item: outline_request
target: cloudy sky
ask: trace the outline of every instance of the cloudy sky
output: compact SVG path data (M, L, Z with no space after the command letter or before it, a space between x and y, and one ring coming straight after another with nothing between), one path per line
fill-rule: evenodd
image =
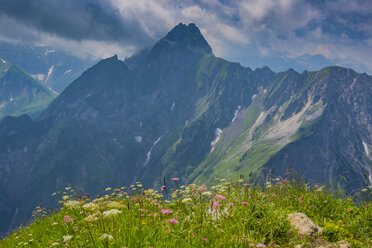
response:
M311 55L320 54L329 59L362 64L372 69L372 0L224 0L29 0L0 0L0 40L7 41L41 43L68 50L81 55L88 53L103 58L116 53L123 58L153 44L178 23L196 23L214 51L215 55L243 63L249 57L271 58L276 57L292 58L306 53Z

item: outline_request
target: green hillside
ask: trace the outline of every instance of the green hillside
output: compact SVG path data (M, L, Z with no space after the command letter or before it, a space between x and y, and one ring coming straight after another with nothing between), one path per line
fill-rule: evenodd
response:
M38 115L41 111L45 109L48 105L57 95L52 91L36 80L30 75L19 67L8 62L0 58L0 119L4 118L6 115L17 116L24 114L28 114L32 116Z
M140 181L130 187L106 188L104 196L91 200L86 196L79 196L76 190L69 187L63 192L53 193L53 197L60 198L61 209L56 212L49 213L45 209L38 207L34 213L34 221L28 226L21 227L0 242L0 247L150 247L296 247L371 247L372 243L372 191L368 188L359 192L358 199L362 201L354 202L352 196L341 198L341 191L331 193L323 186L310 187L295 180L290 181L277 178L270 179L262 186L257 185L257 180L239 180L233 183L221 179L218 185L209 188L192 184L180 187L176 177L160 190L144 189ZM302 213L312 220L318 229L308 232L290 223L289 214Z

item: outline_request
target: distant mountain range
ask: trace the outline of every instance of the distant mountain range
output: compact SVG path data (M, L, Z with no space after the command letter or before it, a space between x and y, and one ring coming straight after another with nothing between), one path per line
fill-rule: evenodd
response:
M97 62L97 58L90 56L85 58L81 58L43 44L22 44L7 42L0 42L0 57L10 62L19 66L32 75L36 79L44 83L48 87L59 93L81 74L85 70Z
M336 59L330 60L319 54L311 55L305 54L293 58L282 55L274 55L267 57L252 56L242 57L240 60L242 65L250 66L254 68L258 67L267 66L275 72L279 72L286 71L289 67L299 72L308 71L314 71L319 70L325 67L330 66L342 65L350 68L359 72L365 72L372 76L372 69L365 66L365 65L348 60L344 60Z
M49 89L22 69L16 65L12 64L1 58L0 59L0 120L4 118L7 115L16 116L24 114L28 114L31 116L37 116L41 111L45 109L50 102L58 95Z
M313 183L331 183L346 182L346 189L350 191L365 185L367 180L372 181L372 77L349 69L333 66L316 71L299 73L291 69L280 73L275 73L266 67L253 70L214 56L211 48L194 24L179 24L150 49L121 62L116 56L101 61L86 71L63 91L35 121L26 115L4 118L0 125L0 207L1 231L5 232L28 219L36 206L54 207L56 203L52 198L52 193L72 185L79 194L100 194L102 189L108 186L117 187L140 181L147 186L161 187L164 178L179 177L183 183L197 182L212 185L216 176L233 179L253 173L268 173L285 177L288 170L295 170Z

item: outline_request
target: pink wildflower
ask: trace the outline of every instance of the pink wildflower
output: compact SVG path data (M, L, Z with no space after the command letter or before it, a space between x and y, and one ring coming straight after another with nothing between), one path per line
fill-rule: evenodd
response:
M208 241L208 238L202 238L202 240L207 241Z
M179 178L171 178L172 181L179 181Z
M251 243L250 245L249 243L249 247L255 247L255 244Z
M249 204L247 202L243 202L240 204L247 206Z
M260 243L255 246L257 247L265 247L267 246L261 243Z
M171 210L167 209L163 209L162 211L161 209L161 213L165 214L166 215L171 214L174 212Z
M65 223L69 223L73 221L73 220L70 216L66 215L65 214L64 219Z
M250 184L247 183L244 183L243 186L246 187Z
M352 209L350 208L345 209L348 210L348 211Z
M176 220L174 219L170 219L166 221L169 223L176 224L180 223Z
M231 202L227 205L232 206L235 204Z
M213 201L213 206L211 206L215 209L217 209L223 205L218 202L220 201L215 201L214 203Z
M166 186L164 184L161 188L162 191L166 189Z
M216 199L226 201L226 199L223 195L217 194L215 197Z

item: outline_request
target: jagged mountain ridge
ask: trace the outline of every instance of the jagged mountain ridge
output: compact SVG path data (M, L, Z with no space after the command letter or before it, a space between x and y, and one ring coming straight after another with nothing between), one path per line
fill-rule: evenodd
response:
M56 94L33 78L21 68L16 65L10 63L0 57L0 120L4 118L7 115L11 115L16 116L24 114L28 114L32 116L35 116L45 109L50 102L56 97Z
M159 41L153 48L123 62L114 57L103 60L85 72L62 92L34 122L25 116L17 118L6 117L0 124L0 178L3 203L0 207L0 216L5 220L1 230L5 231L28 218L36 205L52 207L51 193L68 185L76 186L80 193L96 194L105 187L128 185L140 179L145 185L160 186L164 177L179 176L183 182L212 182L215 176L232 178L263 170L271 170L274 174L283 175L289 164L315 182L323 182L328 178L337 178L340 171L350 170L350 176L358 180L352 186L363 183L363 173L370 171L371 125L371 96L372 78L364 74L358 74L351 70L338 67L329 67L317 72L305 72L300 74L292 70L276 74L266 67L252 70L214 56L210 47L194 24L186 25L180 24ZM336 156L353 148L346 156L355 164L351 166L337 162ZM323 150L312 145L324 142L327 149ZM335 130L329 133L330 122ZM345 135L337 135L340 129Z

